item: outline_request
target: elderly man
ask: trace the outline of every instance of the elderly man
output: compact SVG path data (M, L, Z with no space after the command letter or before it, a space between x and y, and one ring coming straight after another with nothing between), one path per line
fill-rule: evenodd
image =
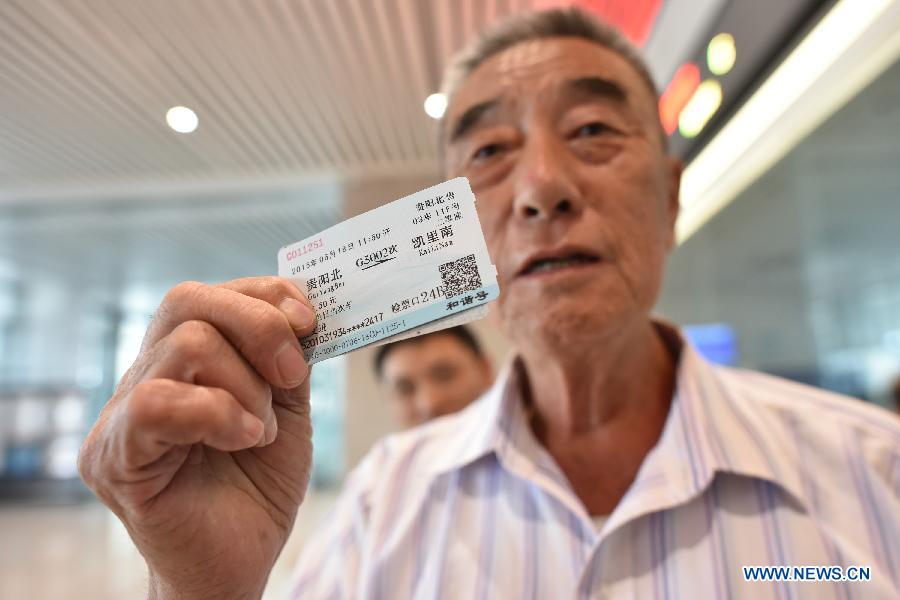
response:
M480 218L502 280L499 314L518 355L487 394L462 412L382 441L353 473L324 531L311 542L297 573L297 598L900 598L900 426L885 411L763 375L716 368L704 362L673 327L651 319L678 210L679 162L666 156L653 85L638 55L617 33L577 12L559 11L520 17L487 36L458 62L443 132L446 174L467 176L478 198ZM258 598L304 496L311 453L307 371L295 336L312 330L314 315L301 293L285 281L263 277L218 285L180 284L164 299L139 355L84 445L80 463L84 478L121 518L150 566L150 596L178 598ZM844 566L848 581L825 582L753 581L752 566Z
M480 397L490 386L493 379L490 361L469 329L461 325L381 346L377 349L375 357L375 370L396 421L403 429L420 425L432 419L459 411Z

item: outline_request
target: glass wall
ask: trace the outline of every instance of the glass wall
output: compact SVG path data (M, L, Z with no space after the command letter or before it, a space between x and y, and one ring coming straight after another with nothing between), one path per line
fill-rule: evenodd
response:
M151 316L168 288L185 279L211 282L275 272L277 248L329 226L340 218L341 187L333 183L316 183L294 189L195 194L189 197L116 200L75 200L61 204L35 202L35 208L0 210L0 255L7 257L0 265L0 498L64 502L88 497L75 472L78 447L122 375L135 359ZM315 453L312 484L325 488L338 483L344 471L343 362L334 359L315 368L312 382Z
M789 377L890 406L889 389L900 374L900 66L898 62L829 119L673 253L658 311L681 324L722 324L705 343L713 347L733 341L734 352L725 361Z

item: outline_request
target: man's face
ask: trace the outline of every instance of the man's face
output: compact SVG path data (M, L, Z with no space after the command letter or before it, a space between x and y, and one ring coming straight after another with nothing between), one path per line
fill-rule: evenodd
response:
M463 83L451 103L445 120L446 168L450 176L466 175L476 196L479 216L502 283L498 311L507 333L517 345L542 340L573 341L582 334L586 340L646 318L657 297L677 215L680 163L665 156L657 114L656 99L635 70L620 56L593 43L575 38L553 38L521 43L486 60Z
M468 347L451 335L434 334L399 344L386 357L382 367L382 381L397 422L403 427L411 427L437 417L458 411L479 397L491 385L491 369L486 359L476 354Z

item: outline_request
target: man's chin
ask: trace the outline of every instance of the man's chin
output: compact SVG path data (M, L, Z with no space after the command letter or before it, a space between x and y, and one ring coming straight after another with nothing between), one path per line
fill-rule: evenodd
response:
M519 347L541 347L549 349L595 342L620 325L626 316L626 311L617 310L614 306L584 299L567 298L558 296L548 301L519 307L514 310L507 310L503 320L504 328L509 339ZM508 305L505 309L513 309Z

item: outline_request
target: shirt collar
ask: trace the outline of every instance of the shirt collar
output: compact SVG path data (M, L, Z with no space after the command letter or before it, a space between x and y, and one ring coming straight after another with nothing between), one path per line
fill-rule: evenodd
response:
M506 362L489 390L478 400L463 411L459 416L460 421L450 434L452 438L438 460L431 461L432 470L438 473L459 469L482 458L487 455L498 452L508 445L509 434L527 424L521 393L521 367L519 359L514 357Z
M666 428L673 427L670 439L665 438L666 430L657 447L661 455L674 456L683 451L692 470L691 479L696 482L690 487L699 492L701 482L711 480L716 473L728 473L766 480L781 487L798 499L803 497L802 483L794 461L785 459L795 453L782 421L774 418L744 386L740 385L735 370L714 365L705 360L689 343L684 342L678 370L677 386Z
M710 364L686 341L677 328L662 321L654 321L661 334L680 347L675 394L660 440L647 456L634 482L623 500L639 496L651 488L657 502L679 504L702 492L718 473L728 473L766 480L780 486L799 500L803 497L800 477L792 462L780 458L790 453L789 442L779 424L771 421L733 380L729 370ZM461 421L444 453L432 465L436 472L445 472L463 467L493 453L507 469L524 476L542 471L555 481L564 485L565 480L552 460L531 433L521 391L523 373L521 362L514 357L505 365L491 389L461 415Z
M737 381L732 370L710 364L672 327L663 323L656 325L680 337L682 341L675 392L669 414L659 441L646 457L634 481L610 518L607 531L641 515L683 504L700 495L708 489L718 474L729 474L764 480L777 486L786 492L801 506L807 509L796 461L789 458L794 452L783 423L772 419L770 414Z

